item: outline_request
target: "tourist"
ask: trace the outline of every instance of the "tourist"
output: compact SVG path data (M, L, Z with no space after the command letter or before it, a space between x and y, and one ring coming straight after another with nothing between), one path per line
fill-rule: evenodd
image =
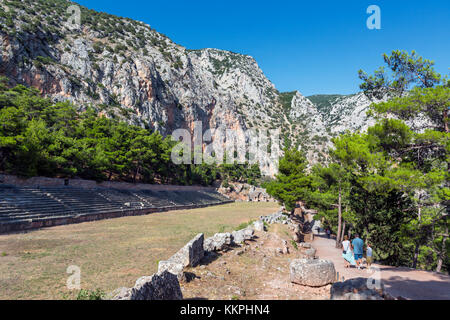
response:
M347 256L347 252L350 251L350 242L347 235L344 236L344 241L342 241L343 254L345 265L345 266L347 269L350 265L350 260L349 262L346 258ZM352 255L350 252L350 256L352 257Z
M372 262L373 251L370 244L371 243L367 243L366 256L366 261L368 270L371 270L371 266Z
M363 257L363 253L364 241L360 238L358 234L356 234L355 237L352 242L352 245L354 256L358 270L361 269L361 264Z

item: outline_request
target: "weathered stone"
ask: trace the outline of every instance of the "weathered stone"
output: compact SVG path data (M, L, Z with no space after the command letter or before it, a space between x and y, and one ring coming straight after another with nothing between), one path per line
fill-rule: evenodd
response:
M370 283L370 279L361 277L347 280L343 282L337 282L332 285L330 292L331 300L383 300L384 292L384 286L380 283L378 290L374 285Z
M204 244L204 251L209 252L216 251L220 251L225 249L229 247L233 242L233 237L231 233L217 233L212 237L205 239Z
M290 268L290 276L291 282L296 283L302 285L314 287L320 287L334 282L336 277L336 273L335 268L333 262L326 260L298 259L291 261Z
M253 223L253 227L255 231L259 231L260 232L265 230L263 221L259 220Z
M161 273L167 270L169 272L177 276L177 278L179 282L183 282L186 280L185 277L183 269L184 269L184 266L180 263L168 260L169 261L160 261L158 265L158 273Z
M174 255L169 259L169 261L181 264L185 267L195 267L200 261L204 255L204 248L203 250L204 242L204 234L198 234L194 239L189 242L181 249Z
M282 213L284 212L281 210L279 210L279 211L273 214L266 216L261 216L260 219L263 222L265 222L269 224L279 223L286 224L292 224L292 220L286 215Z
M245 240L249 240L253 239L254 235L254 230L250 228L246 228L238 231L233 231L231 235L232 235L232 243L237 244L241 244L245 242Z
M131 290L130 296L130 300L180 300L183 298L180 286L177 277L173 274L166 270L166 271L149 276L142 277L137 280L135 286Z
M306 250L305 250L304 254L307 259L313 259L315 258L316 250L317 249L311 248Z
M112 299L110 300L130 300L131 298L131 288L127 288L123 287L115 290L111 293Z

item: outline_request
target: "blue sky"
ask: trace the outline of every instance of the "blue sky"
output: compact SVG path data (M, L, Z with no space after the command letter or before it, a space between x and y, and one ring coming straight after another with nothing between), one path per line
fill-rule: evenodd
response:
M169 1L139 0L116 1L106 0L75 0L81 4L92 9L146 22L158 31L165 34L175 42L190 49L217 48L250 55L254 57L266 75L280 91L300 90L304 95L321 94L347 94L359 91L359 80L356 73L360 68L370 73L383 64L381 55L397 49L415 50L424 57L435 61L437 71L449 75L450 59L450 1L445 0L407 1L403 0L375 1L356 0L334 1L267 1L263 0L255 1L173 0ZM374 4L381 8L381 30L368 30L365 22L369 16L366 12L367 7Z

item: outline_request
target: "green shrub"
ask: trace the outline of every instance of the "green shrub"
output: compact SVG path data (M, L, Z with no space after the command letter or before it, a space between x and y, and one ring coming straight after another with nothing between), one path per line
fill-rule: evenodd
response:
M105 293L102 290L98 289L97 289L93 291L89 290L81 289L77 296L76 300L101 300L105 297Z

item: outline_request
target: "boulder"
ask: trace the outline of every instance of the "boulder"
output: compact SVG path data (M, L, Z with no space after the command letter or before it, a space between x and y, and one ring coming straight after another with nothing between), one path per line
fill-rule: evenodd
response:
M291 282L296 283L302 285L313 287L319 287L324 286L330 284L334 282L336 277L336 273L335 268L333 262L326 260L296 259L291 262L290 267L290 276Z
M182 294L180 286L177 277L173 274L167 271L148 277L142 277L137 280L135 285L131 291L131 300L182 300Z
M167 260L169 261L160 261L158 265L158 273L162 273L167 270L169 272L177 276L178 281L180 282L184 282L185 281L185 277L183 269L184 269L184 266L180 263L173 261Z
M204 234L198 234L194 239L189 242L174 255L169 259L169 261L183 265L183 267L195 267L200 261L204 255Z
M217 233L212 237L205 239L203 247L205 252L219 251L223 250L229 247L233 242L233 237L231 233Z
M253 223L253 227L255 231L264 231L264 225L263 221L259 220Z
M253 239L254 235L254 230L250 228L246 228L238 231L233 231L231 235L232 235L232 243L236 244L240 244L244 243L245 240L249 240Z
M347 280L343 282L337 282L332 285L330 292L331 296L331 300L384 300L384 286L381 284L379 289L369 288L371 279L361 277ZM390 299L390 297L387 298Z
M180 286L177 277L173 274L165 270L164 272L155 274L152 276L147 276L139 278L133 288L120 288L114 292L116 293L112 300L182 300L183 298Z

